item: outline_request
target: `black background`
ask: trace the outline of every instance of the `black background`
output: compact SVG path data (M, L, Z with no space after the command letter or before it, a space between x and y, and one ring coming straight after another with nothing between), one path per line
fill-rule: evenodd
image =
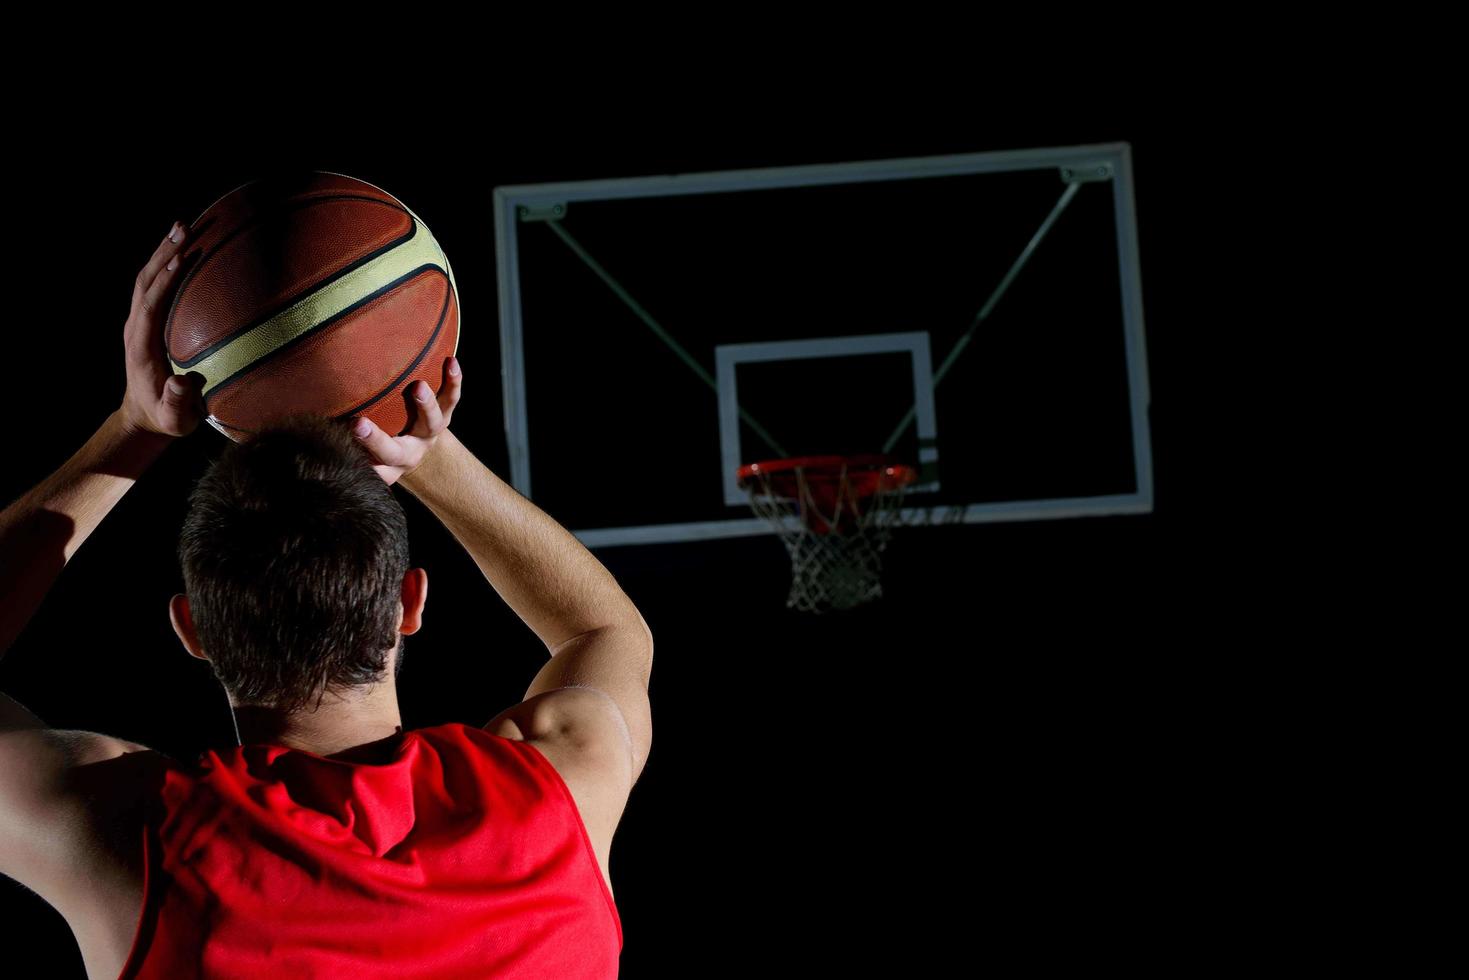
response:
M720 105L718 117L670 111L504 119L473 105L427 107L409 128L395 115L284 124L259 110L214 126L179 126L167 110L140 127L130 118L58 115L30 126L11 217L19 251L12 259L2 489L7 503L67 459L123 396L122 327L134 277L174 218L189 220L221 194L269 169L298 165L352 174L409 201L451 255L468 320L459 349L466 385L454 430L495 471L505 475L490 193L496 185L1124 141L1132 143L1151 387L1156 511L1146 516L955 527L890 547L879 604L821 618L785 611L788 561L774 537L606 550L598 554L643 612L656 637L655 746L615 838L610 867L626 934L623 976L688 975L691 956L717 961L724 976L764 975L777 948L789 966L921 975L954 958L1026 957L1035 964L1166 961L1155 937L1188 931L1199 913L1188 890L1219 845L1199 835L1195 819L1216 806L1197 781L1205 759L1193 718L1210 699L1217 653L1237 639L1229 597L1243 584L1217 547L1235 528L1221 486L1251 483L1247 460L1219 439L1203 390L1213 371L1211 294L1199 284L1229 235L1195 168L1205 132L1220 132L1231 120L1089 99L1014 107L1007 115L912 98L905 105ZM174 552L188 489L224 441L207 425L175 446L138 482L73 559L0 668L0 686L54 726L112 733L183 759L234 739L226 702L206 665L187 656L169 626L167 600L183 587ZM406 727L484 722L519 698L546 654L434 517L404 492L416 564L431 575L425 626L410 641L399 696ZM0 935L58 976L83 975L75 943L61 917L18 885L0 880Z

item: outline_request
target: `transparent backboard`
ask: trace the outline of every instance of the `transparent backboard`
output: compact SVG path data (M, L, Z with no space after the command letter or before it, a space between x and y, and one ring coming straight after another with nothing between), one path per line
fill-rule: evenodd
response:
M740 464L793 456L882 452L920 469L920 480L904 498L900 521L909 524L1029 520L1149 512L1153 500L1145 348L1129 145L1113 144L495 188L494 196L505 413L511 483L591 547L772 534L775 528L754 516L733 472Z

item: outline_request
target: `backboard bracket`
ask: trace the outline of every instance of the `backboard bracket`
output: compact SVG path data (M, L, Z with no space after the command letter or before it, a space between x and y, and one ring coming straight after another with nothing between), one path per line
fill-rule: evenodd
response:
M1114 175L1112 164L1107 161L1097 161L1096 163L1062 168L1060 172L1063 183L1074 184L1110 181Z
M523 223L550 221L559 221L566 217L568 206L563 201L554 203L530 205L526 204L519 205L517 209L518 219Z

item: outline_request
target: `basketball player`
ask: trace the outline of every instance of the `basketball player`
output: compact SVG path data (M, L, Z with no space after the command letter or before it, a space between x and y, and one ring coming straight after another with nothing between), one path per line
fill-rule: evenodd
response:
M225 451L194 488L179 547L187 592L171 598L169 616L185 650L209 662L229 697L240 745L205 751L191 767L133 742L90 732L54 730L18 703L0 694L0 871L39 894L67 919L91 978L140 977L616 977L623 936L607 869L612 836L650 751L652 633L612 576L574 537L486 469L447 429L463 385L456 358L448 358L438 396L420 382L404 390L416 405L411 430L397 437L372 427L355 437L345 422L297 416ZM151 462L204 419L200 376L174 377L163 350L161 321L173 294L189 229L177 223L138 276L124 333L127 384L122 404L65 464L0 514L0 653L11 647L64 565ZM418 497L463 543L494 588L546 645L550 655L521 702L481 727L453 724L404 732L395 692L405 637L421 628L427 596L426 570L408 567L405 517L389 487L396 482Z

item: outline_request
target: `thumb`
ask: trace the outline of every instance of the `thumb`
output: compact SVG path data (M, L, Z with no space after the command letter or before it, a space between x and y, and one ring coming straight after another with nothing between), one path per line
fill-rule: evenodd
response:
M182 376L176 375L168 380L165 386L165 401L178 412L179 418L190 419L202 417L203 411L202 389L203 385L203 376L195 372Z

